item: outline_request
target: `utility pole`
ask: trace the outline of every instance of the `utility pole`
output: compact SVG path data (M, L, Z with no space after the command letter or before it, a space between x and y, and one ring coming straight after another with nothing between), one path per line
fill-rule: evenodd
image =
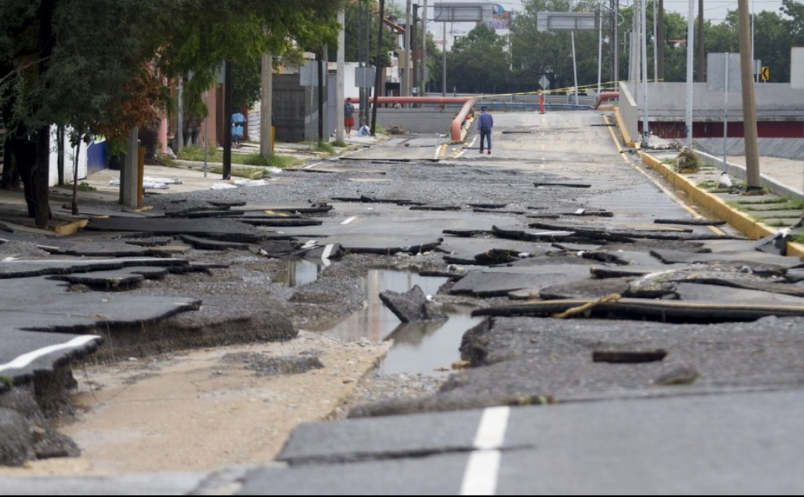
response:
M689 0L688 13L687 51L686 97L685 116L685 127L686 145L691 147L693 138L693 90L694 38L694 14L695 0Z
M706 82L705 71L705 50L704 27L704 0L699 0L698 32L698 64L697 62L698 70L697 82Z
M443 24L443 50L442 57L443 55L442 66L442 96L446 98L447 74L447 49L446 45L447 37L447 32L446 21Z
M664 77L665 61L664 61L666 45L664 23L664 0L659 0L657 26L657 35L658 40L657 51L657 57L658 65L656 78L661 81L664 81Z
M337 57L337 70L336 107L336 139L339 143L344 141L345 133L344 127L345 111L344 103L345 95L345 11L342 7L338 13L338 22L341 27L339 35Z
M370 132L371 136L376 136L377 113L379 104L380 88L382 80L381 76L382 73L380 61L383 56L382 52L384 27L383 23L385 10L385 0L380 0L379 13L379 24L377 55L377 64L375 78L375 89L374 93L375 97L374 104L372 110L372 115Z
M410 52L411 48L411 20L412 0L407 0L406 9L406 18L404 42L405 62L405 72L403 96L411 96L411 56Z
M233 63L227 60L225 64L224 114L224 139L223 162L223 179L227 180L231 179L231 170L232 164L231 160L232 138L233 88Z
M427 25L428 5L428 0L424 0L422 19L422 61L421 63L422 69L421 88L419 92L420 96L426 96L428 78L427 55L428 33Z
M419 81L419 64L416 57L418 49L418 14L419 4L413 4L413 12L411 28L412 62L412 66L413 70L412 75L413 82L412 83L412 89L416 88L416 93L418 93Z
M619 26L617 20L619 13L619 0L610 0L611 16L611 33L610 37L611 57L611 77L616 87L619 80Z
M317 83L318 93L317 97L318 119L318 142L325 142L324 125L324 67L323 58L324 60L323 52L328 49L324 45L317 54L316 58L317 72Z
M748 0L738 0L741 68L741 76L744 122L747 178L748 190L757 190L761 188L761 181L758 148L758 141L757 120L755 100L755 90L753 82L753 62L751 58L752 49L751 44Z
M260 155L264 158L269 158L273 152L272 121L272 95L273 81L272 74L273 58L272 54L268 53L263 55L262 60L261 75L262 83L261 87L260 136Z
M181 76L178 81L177 94L177 128L174 134L173 152L177 155L184 144L183 133L184 104L183 91L183 76Z
M648 0L642 0L640 16L641 14L641 45L642 63L643 85L643 103L644 107L643 130L643 138L642 142L644 146L648 146L649 128L649 110L648 87L648 63L647 42L646 13Z

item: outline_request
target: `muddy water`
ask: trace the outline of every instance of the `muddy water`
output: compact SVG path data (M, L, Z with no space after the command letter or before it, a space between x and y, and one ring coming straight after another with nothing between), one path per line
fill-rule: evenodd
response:
M273 278L273 283L280 283L294 288L300 286L317 281L324 267L323 264L301 259L293 259L288 261L285 272Z
M470 317L471 307L445 306L444 310L450 318L446 321L423 323L403 323L379 300L379 294L384 291L406 292L416 285L420 286L426 295L435 295L447 279L443 278L423 277L415 273L386 270L371 270L365 282L367 304L363 310L334 325L322 326L312 330L321 332L348 342L366 338L374 343L392 339L394 344L380 368L381 373L419 373L427 375L438 375L447 373L452 363L460 359L459 348L463 334L483 319Z

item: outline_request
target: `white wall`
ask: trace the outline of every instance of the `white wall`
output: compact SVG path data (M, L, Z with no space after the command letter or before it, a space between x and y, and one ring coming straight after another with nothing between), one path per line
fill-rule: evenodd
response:
M49 165L50 186L55 186L58 182L58 155L57 126L51 126L51 149ZM64 140L64 173L65 183L72 183L75 153L75 149L70 146L70 129L66 129ZM79 179L86 179L87 175L87 149L86 145L82 143L78 166L78 175Z

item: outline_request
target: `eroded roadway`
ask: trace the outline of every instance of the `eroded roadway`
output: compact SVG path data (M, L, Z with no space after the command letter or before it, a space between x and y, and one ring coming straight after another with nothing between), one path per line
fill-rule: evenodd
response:
M804 439L799 420L804 412L804 378L797 330L804 329L803 318L769 319L747 324L681 325L609 320L563 321L522 317L493 319L487 330L474 337L473 369L455 375L449 389L421 402L372 406L352 414L363 418L301 426L293 435L274 466L267 468L230 468L214 474L155 475L150 477L118 476L80 480L0 478L1 493L132 493L347 494L512 494L801 493L804 488ZM473 129L462 152L445 147L437 136L394 140L348 158L367 167L400 161L428 161L440 156L436 171L487 170L516 171L517 177L506 184L488 183L488 198L449 198L450 190L420 211L392 203L335 201L335 214L318 226L282 229L284 233L325 246L338 244L351 251L418 247L436 243L453 257L468 259L493 247L546 255L553 238L566 237L555 227L596 227L604 232L663 233L704 238L725 235L718 227L656 227L656 219L691 219L700 217L639 166L636 159L617 145L608 121L599 113L497 114L492 155L479 155ZM545 273L529 255L509 268L480 268L469 292L480 295L486 291L501 295L546 290ZM672 251L676 244L653 241L655 255L611 244L610 253L631 266L651 274L659 268L676 269L686 279L685 264L712 254ZM784 266L785 271L802 263L754 251L751 242L725 239L702 242L707 250L751 267ZM652 351L662 348L670 350L669 361L638 365L591 363L591 353L602 349ZM355 166L354 182L384 200L409 198L405 181L386 182L381 175L359 175ZM495 228L532 235L553 233L542 241L445 236L444 231L490 232ZM475 212L466 205L503 202L507 190L513 199L530 198L517 219L499 211ZM780 298L777 293L730 289L709 287L737 305L761 294ZM553 254L553 267L570 267L578 257L571 250ZM561 288L567 295L596 292L587 272L578 288ZM344 164L328 162L311 166L322 173L347 169ZM581 212L613 213L613 217L572 217ZM562 282L561 275L549 275L550 286ZM552 227L528 227L536 221ZM597 251L587 245L576 252ZM684 375L696 376L685 384Z

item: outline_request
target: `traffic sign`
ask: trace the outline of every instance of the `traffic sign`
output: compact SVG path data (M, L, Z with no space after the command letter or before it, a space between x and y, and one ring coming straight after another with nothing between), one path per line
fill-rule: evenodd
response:
M762 81L767 81L770 79L769 72L769 66L762 66L760 74Z
M543 75L539 81L540 86L545 90L548 90L550 87L550 81Z

